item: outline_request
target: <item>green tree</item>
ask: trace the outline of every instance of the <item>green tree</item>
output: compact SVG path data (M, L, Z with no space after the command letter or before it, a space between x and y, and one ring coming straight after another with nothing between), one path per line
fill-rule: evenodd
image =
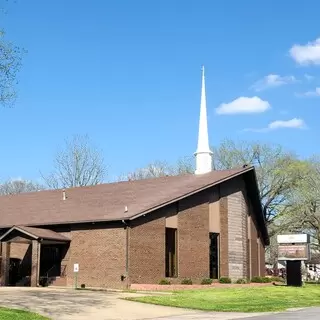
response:
M292 192L290 200L292 204L290 215L285 216L281 219L282 225L285 225L289 231L296 232L305 232L311 235L313 249L320 251L320 156L313 156L312 158L305 162L305 174L303 178L300 182L299 187Z
M17 75L21 67L21 62L23 51L5 38L5 32L0 27L0 105L11 105L14 103L16 96L16 91ZM4 12L0 12L0 18L2 13Z

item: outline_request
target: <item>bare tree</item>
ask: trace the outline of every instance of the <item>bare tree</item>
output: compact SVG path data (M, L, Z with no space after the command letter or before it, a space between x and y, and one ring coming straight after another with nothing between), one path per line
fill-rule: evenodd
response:
M76 135L70 140L65 140L65 147L57 153L54 159L54 170L50 175L46 176L42 175L48 187L53 189L82 186L95 185L103 182L106 174L106 170L101 152L91 144L90 140L87 135L85 136Z
M3 182L0 186L0 195L10 195L36 191L42 190L45 188L41 184L26 180L14 179L16 180L9 180L5 182Z
M140 168L120 178L119 180L138 180L151 178L155 178L165 176L170 176L177 175L194 172L193 166L189 157L179 159L177 163L173 165L171 165L164 161L156 161L149 164L146 167Z
M255 165L263 212L267 223L270 240L270 245L266 251L266 256L268 261L274 264L277 262L277 248L276 235L283 232L288 232L292 226L293 220L289 221L288 217L292 216L292 212L296 206L292 199L292 195L300 190L302 181L306 174L306 162L298 160L295 154L285 151L281 146L277 145L264 144L259 142L246 142L248 141L237 142L229 140L225 140L216 148L214 148L214 169L228 169L241 166L245 164Z
M169 175L171 175L171 169L167 162L161 161L155 161L155 162L148 164L146 167L140 168L121 177L120 178L119 180L139 180L143 179L154 178Z
M239 167L245 164L250 164L256 167L257 178L259 187L264 216L268 224L272 223L275 218L288 212L291 207L291 202L288 201L293 190L298 187L300 181L305 174L303 161L299 161L295 154L285 151L281 146L277 145L264 144L257 142L251 142L243 141L238 143L230 140L225 140L220 144L218 148L214 149L214 165L215 169L227 169Z

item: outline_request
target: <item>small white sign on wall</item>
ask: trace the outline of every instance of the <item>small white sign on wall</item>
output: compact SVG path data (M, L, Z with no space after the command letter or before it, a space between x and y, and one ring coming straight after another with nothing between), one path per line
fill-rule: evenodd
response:
M79 272L79 265L80 264L76 263L74 265L74 272L77 273Z

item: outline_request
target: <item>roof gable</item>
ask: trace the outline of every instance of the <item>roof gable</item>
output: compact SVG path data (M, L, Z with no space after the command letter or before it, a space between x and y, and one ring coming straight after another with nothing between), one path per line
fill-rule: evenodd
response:
M14 226L11 228L5 233L0 237L0 241L5 241L7 237L11 234L16 231L24 235L33 240L38 240L43 239L47 240L64 241L69 241L71 240L62 235L51 230L22 226Z

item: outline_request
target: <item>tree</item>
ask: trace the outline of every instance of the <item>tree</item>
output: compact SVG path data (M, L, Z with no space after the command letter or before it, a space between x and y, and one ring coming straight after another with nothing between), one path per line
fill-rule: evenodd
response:
M5 35L4 31L0 29L0 105L11 105L15 100L16 96L15 83L16 85L17 74L21 67L21 61L23 52L20 48L5 40Z
M3 182L0 186L0 195L10 195L36 191L42 190L45 188L41 184L26 180L21 180L17 179L15 180L9 180L5 182Z
M291 214L284 217L282 223L283 225L287 225L288 231L297 232L304 232L311 235L312 239L312 250L320 251L320 156L314 156L306 162L306 173L301 181L298 189L294 190L291 196L292 209Z
M193 165L190 158L186 157L178 160L177 164L171 165L164 161L155 161L147 165L146 167L140 168L120 178L120 180L139 180L144 179L155 178L165 176L170 176L177 175L194 172Z
M106 172L103 158L99 150L92 145L88 136L81 136L77 135L70 140L66 140L64 148L58 151L54 159L54 170L48 177L42 176L48 187L53 189L73 187L95 185L103 182Z
M223 140L217 148L212 148L213 152L213 168L216 170L221 170L241 167L245 164L254 165L256 169L257 179L263 211L268 226L278 217L285 214L290 211L292 204L289 199L293 190L298 188L301 179L305 174L305 162L299 160L295 154L284 150L281 146L264 143L243 141L237 142L230 140ZM175 165L170 165L165 162L158 161L151 164L128 175L127 178L134 180L139 179L157 177L167 175L175 175L194 172L194 159L190 157L181 158ZM277 232L274 225L271 232Z
M304 173L305 164L297 158L295 154L285 151L281 146L277 145L264 144L257 142L249 142L243 141L238 143L230 140L224 140L214 151L214 169L229 169L241 166L245 164L255 165L263 211L267 224L271 224L277 217L284 214L290 210L291 206L289 199L293 189L297 188Z

